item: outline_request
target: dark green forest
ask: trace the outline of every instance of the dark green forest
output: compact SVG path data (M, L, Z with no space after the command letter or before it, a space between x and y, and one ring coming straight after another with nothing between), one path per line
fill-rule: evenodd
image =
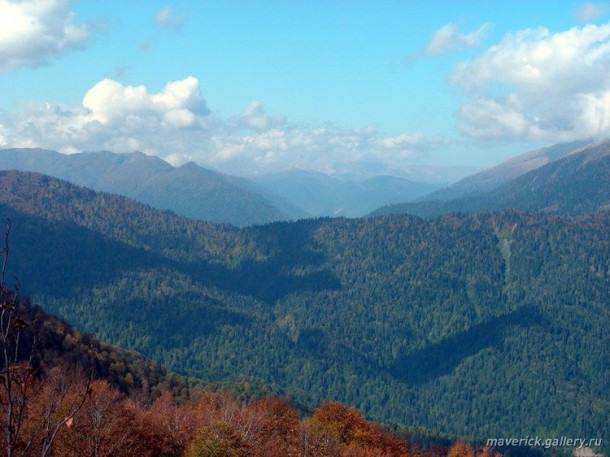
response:
M84 331L92 332L103 341L142 352L177 372L214 383L263 385L308 406L329 398L355 406L372 420L432 428L453 435L478 437L515 436L580 436L605 438L610 426L610 217L607 211L571 217L513 211L446 216L429 221L403 214L366 219L321 219L263 225L243 229L188 220L115 195L95 192L42 175L0 171L0 214L13 220L11 271L19 278L23 292Z

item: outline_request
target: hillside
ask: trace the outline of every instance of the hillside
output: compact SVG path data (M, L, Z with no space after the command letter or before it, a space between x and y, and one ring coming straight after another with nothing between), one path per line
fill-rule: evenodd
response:
M26 293L85 330L115 344L138 350L179 372L209 381L262 383L309 406L329 397L355 406L374 420L423 426L460 436L603 436L610 427L608 379L609 356L610 216L607 212L568 217L507 211L493 214L450 216L431 221L404 215L366 219L319 219L238 229L189 220L117 196L95 192L35 173L1 172L0 177L0 213L13 219L14 269Z
M0 456L61 455L67 457L79 457L85 455L112 455L118 457L221 455L275 456L312 455L346 457L365 455L440 457L462 452L473 457L492 457L491 448L475 448L462 441L452 441L445 436L426 429L401 426L398 431L392 432L366 420L356 409L334 401L325 401L302 418L303 410L299 410L286 399L273 396L246 383L227 385L222 391L216 386L168 373L165 368L137 353L101 343L93 336L79 332L19 295L16 289L5 287L3 270L0 294L2 313L0 343L16 355L6 363L6 351L0 362ZM542 454L524 448L518 455L537 457ZM11 242L8 236L5 252L9 254Z
M15 290L0 285L2 305L0 342L17 358L8 357L4 349L0 364L0 452L3 457L59 455L63 457L102 456L128 457L238 456L280 457L312 455L346 457L357 455L384 455L390 457L408 457L414 452L423 457L439 457L462 451L474 457L476 449L461 441L453 443L430 434L404 428L399 435L369 422L355 409L336 402L325 401L312 412L311 417L299 418L299 412L288 400L272 396L255 396L251 393L240 400L227 391L217 391L210 386L192 385L184 378L168 373L157 364L137 354L103 344L90 335L83 335L25 300L16 300ZM421 437L436 443L433 452L419 448L410 436ZM483 448L475 454L481 457L491 457L491 450Z
M92 335L79 332L66 322L47 313L38 305L34 305L23 299L18 309L20 317L32 325L36 335L36 344L33 343L33 332L23 333L20 344L24 348L34 347L36 352L34 363L37 376L46 377L51 371L63 367L73 371L76 366L86 372L92 370L93 379L103 379L124 394L150 403L166 391L171 391L176 397L184 399L189 396L189 383L187 379L170 372L157 362L146 358L138 353L100 342ZM3 368L3 359L0 363L0 372Z
M147 156L142 153L120 154L101 152L67 155L40 149L0 149L0 169L39 172L97 190L115 193L132 198L160 209L166 209L186 217L220 223L229 223L239 226L289 219L289 217L261 194L254 192L238 180L229 176L203 168L191 162L176 168L156 157Z
M567 143L563 143L517 155L498 165L464 178L450 186L430 193L422 197L421 200L451 200L485 193L495 189L520 176L555 161L563 158L572 153L593 143L592 139Z
M493 190L472 196L449 200L426 200L383 207L371 213L372 216L399 213L413 214L424 217L436 217L444 214L465 212L494 211L509 208L560 214L578 214L610 208L610 141L589 146L511 180Z
M365 215L379 206L402 202L414 199L430 192L439 186L423 182L418 182L394 176L378 176L366 179L347 178L341 179L317 172L294 169L281 173L254 178L255 182L272 194L280 195L295 206L304 210L311 217L336 216L356 217Z

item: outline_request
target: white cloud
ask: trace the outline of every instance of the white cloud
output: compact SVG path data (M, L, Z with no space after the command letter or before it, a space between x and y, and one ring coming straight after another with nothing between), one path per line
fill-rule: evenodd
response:
M144 51L148 51L160 38L163 31L176 32L180 32L187 18L185 14L176 14L170 6L166 6L159 10L155 16L154 21L158 28L154 33L149 36L147 40L140 44L140 48Z
M539 141L559 141L610 134L610 120L607 115L607 104L610 91L610 24L600 26L588 25L553 34L545 28L528 29L506 35L500 43L490 48L479 58L459 64L451 78L453 82L462 86L470 98L458 113L459 125L462 132L469 136L480 139L515 139Z
M215 136L213 140L216 153L213 159L215 164L240 175L247 169L258 172L280 171L289 168L310 169L327 173L346 172L354 171L361 164L373 163L399 167L409 163L441 145L443 141L437 138L419 134L410 135L404 134L392 137L382 136L373 127L359 128L344 128L328 125L311 128L300 125L287 124L281 128L276 128L250 135L239 136L233 135Z
M5 127L1 124L0 125L0 147L6 147L8 144L6 137Z
M491 29L491 24L485 23L475 31L467 34L460 32L458 23L448 23L434 32L430 41L425 48L423 53L426 55L440 55L452 51L458 51L464 49L472 48L480 45L481 41L487 37Z
M124 86L117 82L108 79L102 80L86 93L81 106L71 107L47 104L25 106L13 117L4 122L8 132L7 143L21 147L38 146L61 150L91 150L106 149L122 152L137 150L157 151L164 146L169 147L180 140L185 131L205 132L208 113L205 101L201 96L197 79L190 77L183 80L169 83L159 93L151 93L143 86Z
M13 116L0 122L0 142L11 147L42 147L68 152L103 149L119 152L141 151L162 157L176 165L192 160L202 165L218 168L226 172L243 175L279 171L294 167L330 172L346 172L361 164L386 164L394 166L403 165L441 145L441 140L421 134L404 134L391 137L380 135L374 127L356 128L343 128L332 125L310 126L288 122L283 115L271 116L265 112L263 102L253 101L238 115L225 120L209 112L196 78L188 77L181 81L170 82L159 92L151 92L144 86L130 86L108 79L100 81L85 94L81 105L72 107L46 104L25 106Z
M173 127L191 127L197 121L198 117L209 113L200 93L198 80L193 77L189 77L184 80L168 83L162 91L157 94L149 94L145 86L124 86L118 82L109 79L105 79L98 83L84 95L83 107L89 110L90 119L98 121L103 125L107 125L117 122L123 122L127 119L133 121L138 119L155 118L161 119Z
M581 6L577 11L576 15L579 20L583 22L587 22L595 20L600 18L607 14L609 10L609 4L596 3L588 2Z
M6 71L19 67L35 67L46 63L64 53L82 47L91 35L91 25L74 23L74 14L70 9L71 2L67 0L0 0L0 71Z
M283 124L287 121L284 116L270 117L264 110L264 105L261 101L255 100L248 105L237 118L233 120L233 124L237 127L259 131L263 131Z
M510 103L501 104L492 99L484 98L480 98L475 100L463 107L460 114L462 123L461 126L462 132L472 137L482 139L493 139L505 137L519 137L527 134L528 124L522 113L517 109L510 106Z
M408 56L404 59L403 64L409 66L423 58L430 56L439 56L450 52L454 52L479 46L484 39L488 36L492 28L491 23L485 23L473 32L465 34L461 32L457 23L448 23L436 30L428 43L423 49L416 53Z
M180 30L184 24L186 20L186 16L183 14L175 14L170 6L166 6L157 12L155 17L155 21L159 27L167 29Z

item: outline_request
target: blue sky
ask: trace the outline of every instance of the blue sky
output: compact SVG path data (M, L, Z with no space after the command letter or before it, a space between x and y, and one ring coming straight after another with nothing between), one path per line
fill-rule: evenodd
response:
M105 149L117 152L143 151L179 164L191 160L208 167L242 175L276 172L295 166L329 173L404 174L420 169L446 179L456 176L447 167L487 167L532 148L588 137L606 137L610 128L610 2L554 1L288 1L188 1L0 0L0 147L42 147L68 153Z

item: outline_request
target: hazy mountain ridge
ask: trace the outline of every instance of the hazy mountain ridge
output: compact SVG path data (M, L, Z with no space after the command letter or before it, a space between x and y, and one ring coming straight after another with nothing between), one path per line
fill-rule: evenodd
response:
M269 191L282 196L304 211L312 217L333 216L360 217L364 215L383 204L396 203L414 199L428 193L441 185L409 180L401 177L382 175L370 178L358 179L354 177L347 179L341 179L318 172L294 169L285 172L253 178L255 182Z
M0 149L0 168L42 173L96 190L117 193L161 209L171 210L179 215L195 219L241 226L310 217L343 215L349 217L362 216L380 206L410 200L436 189L440 185L413 181L395 176L381 176L365 179L354 178L340 179L320 173L296 170L250 179L230 176L203 168L191 162L176 168L159 158L141 153L119 154L106 151L67 155L43 149Z
M14 269L25 291L85 330L93 331L104 340L141 351L174 369L212 381L246 381L266 384L306 404L316 404L321 398L334 398L360 407L370 418L427 426L452 434L484 436L505 433L597 436L608 428L607 353L599 347L608 347L609 215L604 212L574 218L513 212L445 217L431 222L405 215L367 219L319 219L238 229L189 220L115 195L98 193L35 173L1 172L0 177L0 210L14 221Z
M105 151L101 152L67 155L40 149L10 149L0 151L0 168L43 173L100 191L112 192L129 197L161 209L167 209L186 217L220 223L230 223L238 226L290 219L287 215L262 196L253 192L237 180L229 176L200 167L192 162L176 168L161 159L136 152L129 154L117 154Z
M521 175L490 191L475 194L471 196L454 199L424 200L387 206L372 212L372 216L395 213L407 213L427 217L435 217L445 214L463 212L493 211L508 208L564 214L579 214L606 209L610 203L610 140L575 150L561 158Z

